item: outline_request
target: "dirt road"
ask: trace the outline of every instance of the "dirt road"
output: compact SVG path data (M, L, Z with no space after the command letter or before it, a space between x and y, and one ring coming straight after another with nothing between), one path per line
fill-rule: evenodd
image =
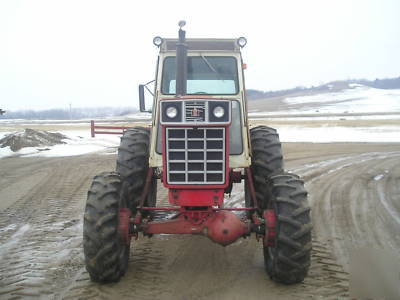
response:
M254 299L265 298L278 299L330 298L348 297L348 265L350 249L356 245L387 244L400 249L400 208L397 200L400 193L400 144L303 144L284 144L286 168L303 176L309 191L315 230L310 274L303 284L288 287L276 284L269 280L264 270L261 243L257 243L254 237L236 243L225 248L210 242L207 238L194 236L159 236L151 238L141 238L133 243L128 272L118 284L100 285L91 283L83 265L82 240L82 217L86 195L92 176L99 172L114 169L115 156L102 154L60 158L9 158L0 160L0 299L14 299L32 297L55 299L64 299L90 298L103 299L128 297L138 299ZM236 205L243 201L243 188L238 186L229 200L230 205ZM165 202L166 192L160 187L158 198Z

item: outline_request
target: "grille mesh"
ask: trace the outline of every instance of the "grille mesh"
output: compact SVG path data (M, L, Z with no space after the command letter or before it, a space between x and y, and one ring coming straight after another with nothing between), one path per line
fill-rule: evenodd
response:
M166 128L167 176L167 182L170 184L223 184L225 180L225 128L220 128L208 127L206 128Z
M206 102L202 101L204 102L187 102L185 103L186 121L189 122L204 122L205 120L205 108Z

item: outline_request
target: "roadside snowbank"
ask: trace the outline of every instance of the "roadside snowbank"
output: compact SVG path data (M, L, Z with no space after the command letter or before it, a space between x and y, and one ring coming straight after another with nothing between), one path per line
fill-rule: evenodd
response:
M14 156L23 156L28 157L32 156L43 157L76 156L94 152L103 152L107 150L114 152L118 146L120 141L120 136L108 135L104 135L100 137L92 138L91 139L89 130L80 131L82 130L69 130L65 131L58 131L69 138L62 140L66 143L48 147L27 147L15 152L11 151L10 147L0 148L0 158ZM6 135L6 133L2 133L0 137Z

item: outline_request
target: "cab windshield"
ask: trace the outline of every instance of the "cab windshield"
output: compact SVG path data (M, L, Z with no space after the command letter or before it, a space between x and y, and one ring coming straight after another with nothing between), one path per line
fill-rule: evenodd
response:
M232 57L210 56L187 56L187 95L199 94L220 95L235 95L239 92L238 82L237 65L236 58ZM164 61L163 69L162 88L162 93L168 95L172 95L176 93L176 61L175 57L167 57Z

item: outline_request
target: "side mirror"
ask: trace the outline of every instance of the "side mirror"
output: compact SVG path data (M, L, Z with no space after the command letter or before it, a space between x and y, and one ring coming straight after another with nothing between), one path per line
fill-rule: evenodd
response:
M140 111L142 112L146 112L145 105L144 86L145 87L144 85L139 85L139 103Z

